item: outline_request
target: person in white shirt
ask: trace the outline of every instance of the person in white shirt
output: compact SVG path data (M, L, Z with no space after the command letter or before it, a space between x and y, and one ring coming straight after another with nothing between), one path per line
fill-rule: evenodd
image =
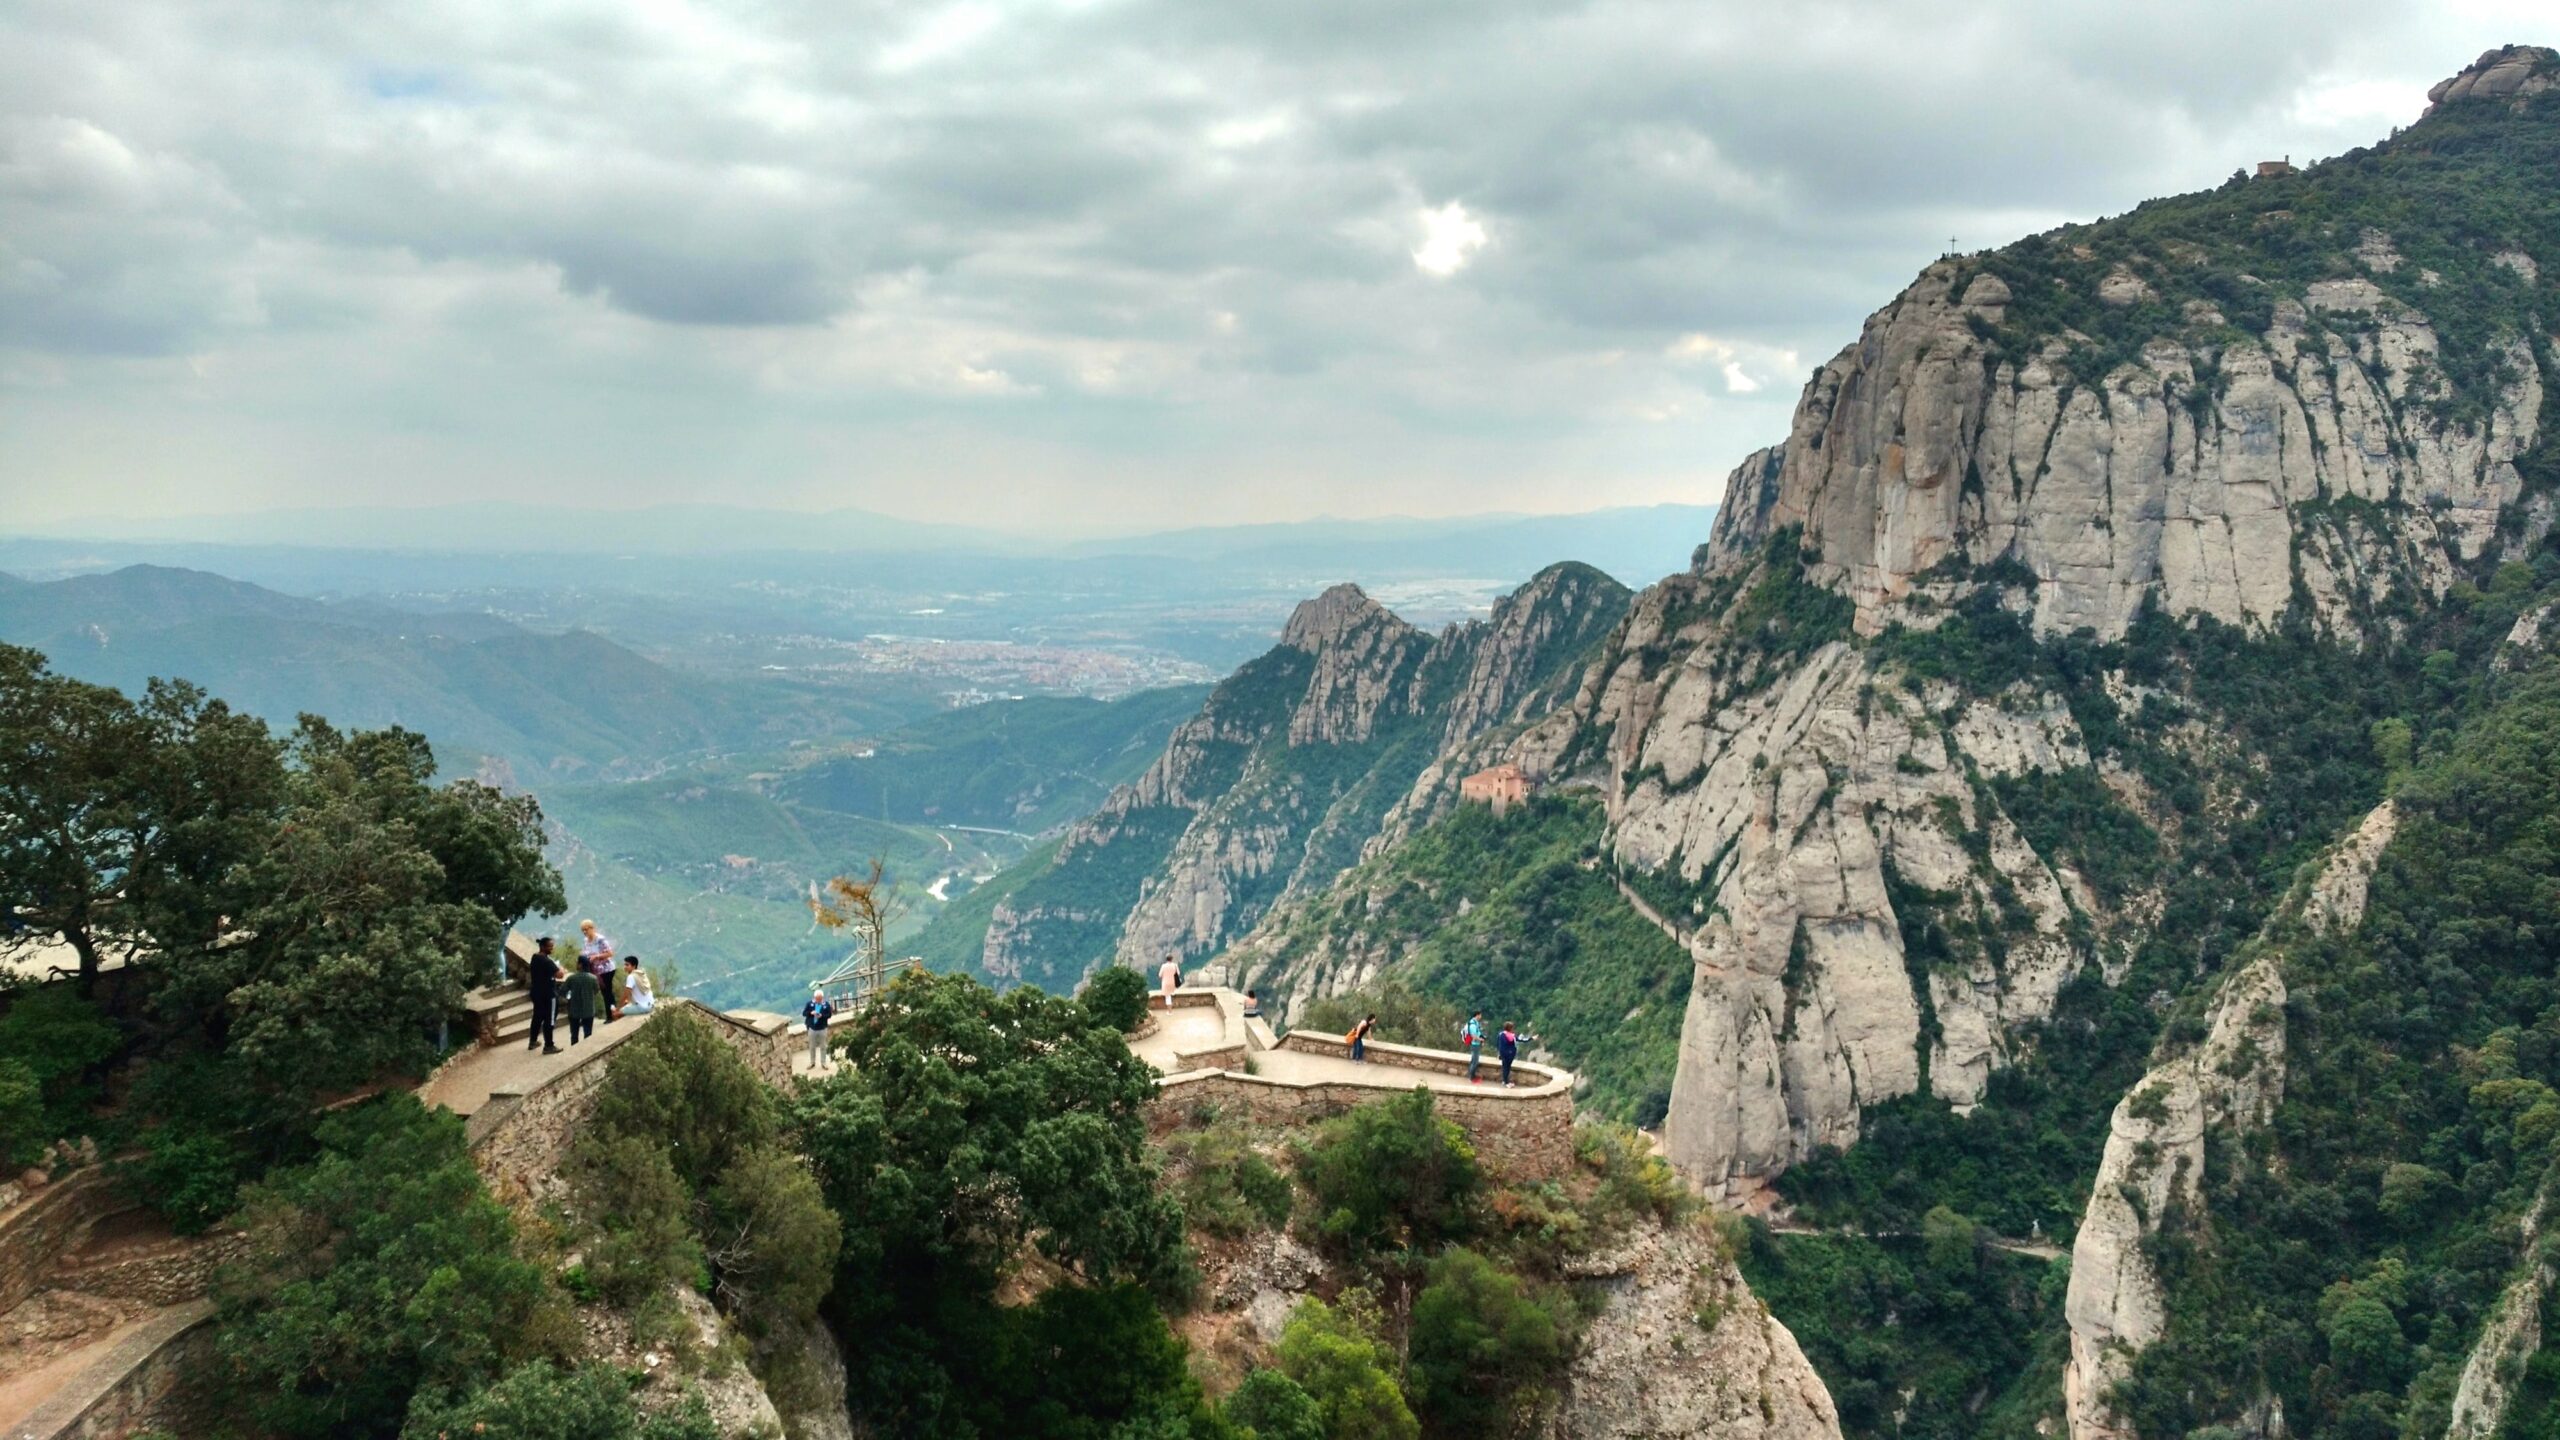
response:
M1174 955L1168 954L1164 959L1159 970L1160 987L1165 1006L1169 1011L1172 1007L1174 991L1181 985L1181 974L1178 962Z

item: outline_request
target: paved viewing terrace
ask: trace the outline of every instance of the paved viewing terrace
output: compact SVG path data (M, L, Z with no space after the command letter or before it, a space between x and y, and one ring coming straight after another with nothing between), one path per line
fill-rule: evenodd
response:
M1465 1053L1370 1042L1366 1061L1354 1062L1342 1037L1299 1030L1278 1038L1264 1020L1243 1015L1243 996L1222 986L1177 990L1170 1008L1152 995L1146 1020L1130 1037L1131 1050L1160 1071L1154 1126L1165 1130L1191 1123L1204 1111L1238 1110L1261 1122L1298 1123L1322 1118L1383 1094L1425 1089L1433 1092L1438 1111L1465 1130L1494 1170L1516 1178L1548 1178L1571 1165L1574 1075L1553 1065L1515 1061L1512 1087L1499 1084L1499 1062L1489 1045L1476 1082L1468 1079Z

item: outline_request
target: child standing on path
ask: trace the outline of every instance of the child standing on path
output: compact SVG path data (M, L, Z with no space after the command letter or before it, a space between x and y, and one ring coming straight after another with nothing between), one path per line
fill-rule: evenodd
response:
M1478 1072L1485 1040L1485 1032L1481 1010L1474 1012L1461 1028L1460 1035L1468 1055L1467 1077L1471 1083L1480 1083Z
M570 977L566 990L571 1045L575 1046L593 1032L602 987L593 973L582 967Z
M831 1051L828 1045L828 1025L834 1011L821 986L813 986L812 998L804 1005L803 1016L807 1029L811 1070L832 1069Z

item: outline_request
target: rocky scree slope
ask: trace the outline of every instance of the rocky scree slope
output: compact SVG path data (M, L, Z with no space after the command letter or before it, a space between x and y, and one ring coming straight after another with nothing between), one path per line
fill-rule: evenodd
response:
M1389 812L1434 758L1492 727L1551 710L1582 659L1624 612L1630 593L1595 568L1561 563L1498 602L1489 617L1430 634L1409 625L1348 584L1301 604L1275 647L1220 684L1147 770L1071 829L1036 872L1009 880L978 947L980 971L993 981L1069 988L1096 965L1113 962L1149 968L1164 955L1209 956L1246 931L1282 896L1323 887L1358 860Z

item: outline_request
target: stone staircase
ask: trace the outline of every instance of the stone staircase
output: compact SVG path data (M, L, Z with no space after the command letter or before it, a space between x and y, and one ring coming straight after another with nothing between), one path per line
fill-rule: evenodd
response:
M526 1041L532 1033L533 1005L529 992L521 986L487 986L467 993L464 1003L465 1011L472 1019L479 1043L485 1047Z

